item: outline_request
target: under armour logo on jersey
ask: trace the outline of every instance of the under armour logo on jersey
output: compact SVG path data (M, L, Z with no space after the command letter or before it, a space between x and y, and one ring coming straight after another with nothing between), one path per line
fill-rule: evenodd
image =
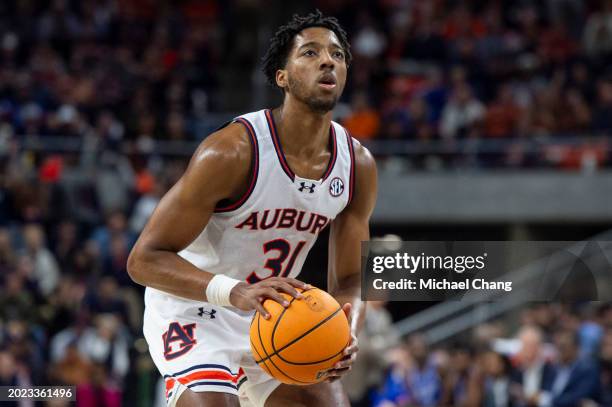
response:
M218 312L214 309L209 310L211 311L206 310L202 307L199 308L198 316L209 319L215 319L215 313Z
M303 181L301 182L300 183L300 187L297 189L301 192L303 192L308 189L309 193L314 193L314 191L316 184L312 183L308 183Z
M344 186L343 182L340 178L336 177L330 182L329 190L330 194L334 197L337 197L341 195L344 190Z

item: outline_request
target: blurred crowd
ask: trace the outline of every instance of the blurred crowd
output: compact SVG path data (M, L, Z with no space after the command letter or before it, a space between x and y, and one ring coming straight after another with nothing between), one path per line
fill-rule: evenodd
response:
M443 0L425 1L373 0L293 1L291 10L274 0L217 1L93 0L23 0L0 3L0 153L27 135L65 136L100 147L150 153L156 140L186 141L202 139L221 122L211 113L236 114L264 107L278 91L265 88L257 59L264 53L270 33L294 11L307 12L316 7L338 18L349 32L354 56L345 93L336 114L357 138L368 141L377 140L411 141L421 146L401 149L392 144L375 149L382 155L412 151L418 165L429 169L441 166L548 166L558 168L596 168L610 164L610 131L612 124L612 73L608 67L612 56L612 0L519 0L473 1ZM466 159L474 150L483 152L473 160ZM256 13L262 6L271 10L269 14ZM417 153L431 148L435 154ZM495 143L481 146L482 140Z
M349 1L332 2L350 24L355 58L348 88L350 110L343 121L353 134L362 139L414 140L426 145L438 143L452 146L461 140L473 141L468 144L473 150L483 140L502 142L510 140L534 141L572 138L575 143L570 146L551 146L533 151L518 144L502 143L504 149L494 148L496 154L479 158L474 165L483 166L502 163L509 166L545 165L564 168L596 167L610 164L609 137L612 124L609 113L612 106L612 72L609 68L612 55L612 2L573 0L523 1L390 1L380 1L366 9L341 10ZM442 155L446 162L458 159L451 155Z
M346 382L354 406L403 407L451 406L457 407L583 407L612 406L612 304L587 303L578 305L538 304L526 308L515 322L500 320L481 325L447 343L429 344L425 335L417 332L400 341L390 322L389 316L382 303L369 303L369 311L360 340L360 357Z
M280 19L272 22L252 12L270 4L263 0L222 1L86 0L20 0L0 2L0 385L61 384L77 386L78 406L153 405L158 377L142 339L142 289L131 282L125 271L127 254L158 201L184 170L187 156L154 149L157 141L196 142L217 125L210 114L254 110L261 82L254 49L262 55L266 44L257 42L259 26L273 31L286 17L283 7L269 11ZM423 146L442 144L451 153L429 152L414 154L415 164L426 168L459 165L549 166L559 168L597 168L611 164L609 147L612 113L612 1L549 0L537 1L372 1L327 0L294 2L301 12L316 7L339 18L348 29L355 57L338 115L354 136L365 141L411 141ZM579 403L558 401L564 397L578 397L583 407L612 404L612 312L608 306L588 310L547 304L525 311L517 330L510 331L510 323L494 323L479 328L465 343L431 347L418 335L401 342L383 304L372 303L361 343L360 366L356 366L347 386L356 405L397 406L570 406ZM486 140L521 140L484 157L471 152ZM530 149L533 142L546 142L546 148ZM61 145L44 144L55 137L62 137ZM581 382L580 390L567 385Z
M22 386L51 384L76 386L80 406L120 406L125 399L123 393L129 372L133 376L130 381L136 383L138 368L132 365L138 361L138 340L142 335L142 291L130 281L125 269L127 257L136 235L121 211L109 213L105 223L89 229L68 218L56 223L9 223L0 226L0 385Z

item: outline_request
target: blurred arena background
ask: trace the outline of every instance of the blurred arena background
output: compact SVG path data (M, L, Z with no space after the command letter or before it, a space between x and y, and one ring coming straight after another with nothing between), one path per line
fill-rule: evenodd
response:
M76 384L79 406L162 406L164 393L142 337L142 288L132 283L124 269L130 248L162 194L178 179L197 144L220 124L241 113L279 104L281 94L267 86L258 65L271 33L293 13L311 12L315 7L338 18L349 32L354 56L347 86L334 116L377 155L381 190L371 229L373 237L395 240L577 240L596 237L611 241L612 217L612 1L577 0L455 1L446 0L308 1L16 0L0 2L0 385ZM586 364L580 379L587 389L563 406L612 406L612 304L601 302L516 304L414 303L371 303L361 342L360 358L346 384L355 406L488 406L536 405L530 397L544 386L544 380L532 380L532 373L579 358ZM325 288L326 234L315 247L302 274L304 280Z

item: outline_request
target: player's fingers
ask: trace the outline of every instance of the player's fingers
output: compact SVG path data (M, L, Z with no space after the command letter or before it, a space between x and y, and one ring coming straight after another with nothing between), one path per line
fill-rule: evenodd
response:
M255 310L261 314L265 319L269 319L270 315L263 305L261 301L256 300L252 300L251 304Z
M351 355L355 354L359 351L359 347L357 343L355 341L354 343L345 348L345 349L343 352L344 355Z
M279 282L277 283L276 283L275 287L277 291L281 291L286 293L297 299L302 297L302 294L289 284L284 282Z
M329 371L328 373L328 377L327 382L331 383L337 380L343 375L350 371L352 367L350 366L345 368L339 369L334 369Z
M342 307L343 311L348 319L349 325L350 327L352 320L352 314L351 312L352 308L352 304L350 303L345 303Z
M312 286L299 280L292 278L286 277L281 279L283 280L283 281L295 287L300 288L305 290L308 289L312 288Z
M271 287L267 287L262 290L260 294L265 297L269 298L277 302L283 306L286 307L290 306L289 305L289 301L288 301L277 291L273 288Z
M352 364L354 360L351 358L346 359L348 360L342 360L338 362L334 365L334 370L339 370L349 368Z

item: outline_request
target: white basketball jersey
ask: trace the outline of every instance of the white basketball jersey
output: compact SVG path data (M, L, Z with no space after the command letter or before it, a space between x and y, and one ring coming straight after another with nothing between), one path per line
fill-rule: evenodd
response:
M244 196L233 204L217 208L202 233L187 247L178 254L200 269L216 274L222 274L251 283L257 282L273 276L294 277L299 274L306 258L318 235L350 202L354 187L354 155L352 139L343 127L333 121L330 130L330 159L326 170L320 180L303 179L293 173L284 156L271 110L262 110L238 117L234 121L243 124L248 131L253 148L252 171L248 189Z

